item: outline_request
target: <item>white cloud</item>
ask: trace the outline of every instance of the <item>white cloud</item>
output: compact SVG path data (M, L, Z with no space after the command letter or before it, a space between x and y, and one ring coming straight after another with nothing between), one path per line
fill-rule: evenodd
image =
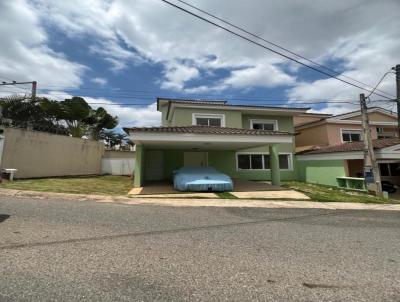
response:
M85 97L85 100L94 108L102 107L106 109L111 115L118 117L119 121L119 127L132 127L159 126L161 121L161 113L157 111L156 107L156 103L151 104L146 106L134 106L112 105L116 103L104 98L97 98ZM103 103L101 104L93 104L95 103Z
M223 81L223 84L226 85L238 88L242 88L259 86L264 87L274 87L285 84L288 85L295 83L295 77L286 74L279 70L276 66L268 64L262 64L262 63L251 67L238 70L232 71L230 76Z
M85 66L69 61L62 53L58 53L47 47L47 34L40 24L40 20L37 16L37 11L24 0L17 0L13 1L0 1L0 35L1 39L0 56L0 78L6 81L5 77L19 81L30 81L37 80L39 89L43 85L55 85L63 87L70 86L79 86L81 83L81 76L85 69Z
M107 79L99 77L94 77L96 78L93 78L90 80L91 82L100 86L104 86L108 83Z
M72 36L95 35L100 42L91 48L101 54L112 64L114 70L121 70L130 62L136 62L141 60L164 64L165 71L160 82L161 87L188 92L221 90L229 88L272 87L293 85L296 78L288 74L285 70L298 71L298 66L284 59L228 34L156 0L139 0L133 1L123 0L103 1L85 0L58 1L36 0L42 17ZM223 1L203 0L192 3L217 15L312 59L324 62L334 59L343 62L344 74L356 77L373 84L381 74L393 64L400 49L400 22L397 15L400 8L400 2L387 0L383 3L371 0L355 0L330 2L322 1L313 1L291 2L255 0L250 3L239 0ZM319 80L311 83L300 82L287 92L291 98L298 98L351 96L360 91L346 88L344 83ZM189 81L217 68L229 68L233 72L217 83L195 87L190 86ZM386 88L391 89L393 85L385 81ZM355 19L356 14L364 17ZM169 67L178 63L175 69ZM386 18L375 18L379 15Z
M197 68L178 63L179 62L168 63L165 70L164 75L165 80L161 84L161 88L166 89L177 90L179 91L184 89L185 83L190 80L198 78L200 74L199 70Z

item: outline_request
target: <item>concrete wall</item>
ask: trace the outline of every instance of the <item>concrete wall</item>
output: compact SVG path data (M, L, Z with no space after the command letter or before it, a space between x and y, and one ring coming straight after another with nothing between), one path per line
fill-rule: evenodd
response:
M299 130L297 130L298 133L295 137L295 141L296 147L306 146L321 145L329 145L328 133L327 126L326 124L322 124L320 125L314 126L312 127Z
M135 152L126 151L122 151L106 150L102 159L102 174L121 175L132 175L134 170L135 164Z
M346 176L345 161L343 160L297 160L297 176L299 180L311 183L321 184L325 185L338 186L337 177L342 177Z
M33 178L57 176L90 175L101 173L101 159L104 152L104 144L99 142L41 132L24 130L15 128L4 128L4 145L1 158L1 168L17 168L16 178Z

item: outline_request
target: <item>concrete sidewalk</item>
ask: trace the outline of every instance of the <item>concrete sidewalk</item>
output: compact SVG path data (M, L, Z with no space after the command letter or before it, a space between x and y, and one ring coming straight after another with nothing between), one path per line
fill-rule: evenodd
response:
M321 202L294 200L272 200L250 199L215 199L211 198L205 199L183 198L131 198L122 196L89 195L77 194L55 193L31 191L6 189L0 189L0 196L9 196L25 198L40 199L53 199L77 201L92 201L102 203L116 203L132 205L153 205L179 207L242 207L265 208L272 208L325 209L339 210L343 209L356 210L377 210L400 211L400 204L375 204L353 203L331 202Z

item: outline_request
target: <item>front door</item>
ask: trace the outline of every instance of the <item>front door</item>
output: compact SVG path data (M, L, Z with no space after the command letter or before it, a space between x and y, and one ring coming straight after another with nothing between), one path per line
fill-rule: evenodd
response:
M208 156L207 152L184 152L184 166L207 166L208 164L207 160Z
M163 151L157 150L150 150L145 152L145 170L144 172L145 176L145 180L153 181L158 180L162 180L164 177L164 155Z

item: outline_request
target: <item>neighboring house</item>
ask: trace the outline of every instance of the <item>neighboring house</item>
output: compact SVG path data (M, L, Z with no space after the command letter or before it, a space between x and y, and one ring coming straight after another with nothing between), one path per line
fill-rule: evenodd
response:
M297 117L296 134L296 143L298 176L300 180L323 184L345 186L355 188L361 188L363 184L363 137L360 110L335 116L322 116L314 115L315 120L301 121L302 116ZM400 142L397 132L397 115L378 106L368 109L371 133L382 180L387 180L400 185Z
M281 179L285 180L296 179L295 161L293 155L295 151L294 138L294 125L293 118L306 112L308 108L291 108L228 104L224 101L206 101L157 98L157 110L161 112L161 127L141 128L125 128L131 139L136 145L136 157L134 183L136 187L143 186L146 181L170 180L173 176L173 171L187 165L211 166L233 178L238 178L252 180L270 180L274 184L279 185Z
M295 122L296 138L296 148L306 149L306 147L321 146L331 146L349 142L362 141L363 137L362 132L361 111L354 111L349 113L333 116L329 115L311 114L305 114L296 118ZM377 107L368 108L368 113L372 139L387 138L397 136L397 115L385 109Z

